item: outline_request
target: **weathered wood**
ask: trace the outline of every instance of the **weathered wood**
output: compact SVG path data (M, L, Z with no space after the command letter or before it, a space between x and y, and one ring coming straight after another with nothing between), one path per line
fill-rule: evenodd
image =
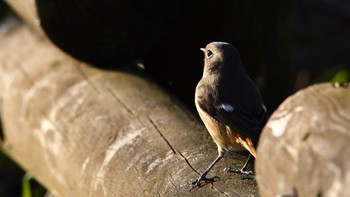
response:
M5 136L3 149L21 165L57 196L224 196L258 196L254 179L245 179L241 176L222 173L224 167L243 164L245 157L233 155L239 159L231 160L227 157L209 174L221 176L221 180L190 192L191 183L217 155L216 147L204 127L182 106L152 82L139 75L126 72L108 72L90 67L65 55L44 38L35 34L31 29L20 23L11 22L1 25L4 34L0 41L0 97L2 102L1 113Z
M349 144L350 138L350 89L349 84L336 84L326 83L312 86L295 94L287 99L273 114L265 127L261 136L258 148L258 157L256 163L256 171L259 188L262 196L275 196L279 195L304 196L350 196L350 162L349 158L350 152L350 148Z

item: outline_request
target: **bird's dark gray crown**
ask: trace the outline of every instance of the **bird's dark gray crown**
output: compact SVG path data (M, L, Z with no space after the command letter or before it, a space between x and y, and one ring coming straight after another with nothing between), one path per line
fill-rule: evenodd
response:
M217 53L218 53L224 56L239 56L239 53L237 49L232 45L226 42L212 42L208 44L205 49L206 51L211 50L214 54Z
M239 65L240 63L240 58L238 50L232 45L226 42L210 42L206 47L204 51L205 53L205 61L207 69L213 70L218 69L220 69L224 62L229 65L233 66L234 65Z

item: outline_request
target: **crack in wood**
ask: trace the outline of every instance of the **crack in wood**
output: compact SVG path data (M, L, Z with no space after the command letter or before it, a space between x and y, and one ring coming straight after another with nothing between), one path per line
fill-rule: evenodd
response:
M172 175L170 174L172 173L169 173L170 179L171 180L169 180L171 184L172 184L174 188L177 188L173 181L174 179Z
M108 91L118 103L124 107L127 112L136 117L138 117L123 101L117 96L118 95L114 93L109 87L105 86L105 87Z
M134 170L135 170L139 178L140 176L141 178L141 175L139 171L136 166L134 166ZM146 178L146 180L147 180L147 179Z
M174 154L178 154L177 153L168 140L163 134L161 131L151 118L147 116L148 119L153 126L161 137L167 144L170 148Z
M90 79L89 75L85 72L84 71L82 68L83 67L80 63L77 67L78 74L79 73L80 73L82 77L96 92L101 93L101 91L95 83Z
M191 169L199 175L201 174L193 167L185 156L180 152L179 153L179 154L185 161Z
M179 155L187 164L191 169L199 175L200 173L193 167L189 161L180 151L176 151L171 144L167 138L166 138L158 127L153 120L149 117L147 117L150 122L162 138L167 144L171 149L173 153Z

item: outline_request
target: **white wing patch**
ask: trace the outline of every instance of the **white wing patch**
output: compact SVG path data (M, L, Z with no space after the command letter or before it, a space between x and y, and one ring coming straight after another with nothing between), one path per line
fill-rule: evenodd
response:
M234 111L234 107L232 105L228 104L221 104L218 108L224 109L225 111L230 112L230 113Z

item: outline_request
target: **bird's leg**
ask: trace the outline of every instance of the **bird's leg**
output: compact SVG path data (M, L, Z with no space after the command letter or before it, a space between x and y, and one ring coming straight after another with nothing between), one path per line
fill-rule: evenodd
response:
M237 169L233 169L229 167L224 169L226 171L230 172L244 174L249 175L253 175L255 174L251 171L247 171L248 164L249 164L252 158L252 154L249 154L249 155L245 163L242 168Z
M219 153L215 160L213 161L205 171L197 180L192 183L194 185L190 188L193 189L198 186L199 187L200 187L200 183L202 180L206 182L214 182L216 177L218 179L220 178L216 176L215 176L211 178L207 178L206 176L209 172L219 160L223 157L224 153L221 151L219 151Z

